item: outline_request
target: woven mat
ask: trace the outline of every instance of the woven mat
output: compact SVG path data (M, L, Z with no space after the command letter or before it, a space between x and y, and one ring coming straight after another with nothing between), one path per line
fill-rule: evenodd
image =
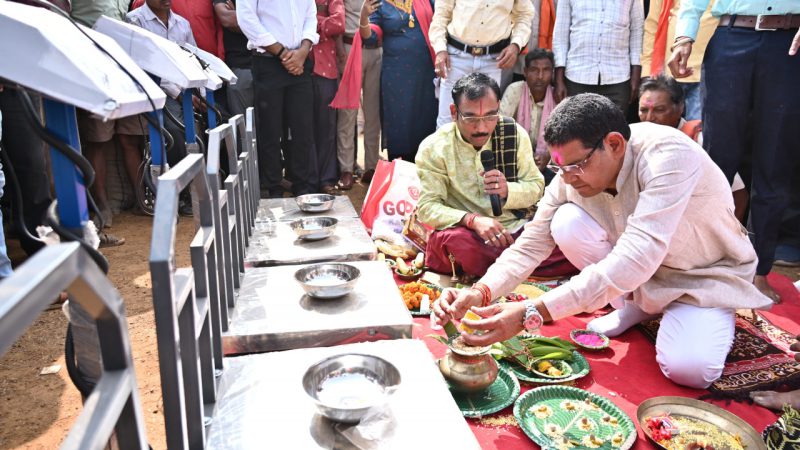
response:
M717 398L730 398L740 400L747 400L749 392L775 389L782 386L797 387L800 383L800 364L794 360L793 353L789 351L789 346L796 341L794 336L777 327L757 313L755 319L737 314L736 319L734 343L726 361L722 376L709 387L710 397ZM660 323L660 319L642 323L639 328L654 343Z

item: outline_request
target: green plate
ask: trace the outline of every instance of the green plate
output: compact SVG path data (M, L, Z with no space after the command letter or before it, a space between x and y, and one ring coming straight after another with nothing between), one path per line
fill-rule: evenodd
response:
M421 313L418 307L414 309L410 309L409 311L412 316L429 316L431 312L425 313ZM425 282L420 282L434 290L440 295L443 289L441 286L440 286ZM435 297L431 299L431 306L436 299Z
M528 391L517 400L514 407L514 416L527 436L544 450L562 448L561 441L549 431L551 426L555 425L575 448L596 448L602 450L625 450L630 448L637 439L636 427L630 417L605 397L577 388L565 386L543 386ZM603 443L596 447L588 447L582 442L590 435L602 439ZM612 439L619 432L623 438L616 445L612 443ZM582 427L583 418L587 419L589 430ZM571 402L575 409L568 411L566 402ZM546 406L549 411L539 412L538 408ZM592 405L586 404L588 398Z
M499 370L497 380L485 390L477 393L468 394L450 391L453 397L462 413L466 417L482 417L499 411L514 403L520 392L520 386L516 377L508 370L498 365Z
M578 379L587 375L590 371L590 367L588 361L577 351L573 351L573 361L566 361L572 369L572 374L566 377L560 378L544 377L534 372L526 370L524 367L516 363L504 360L499 361L500 365L510 370L519 380L531 383L550 384L557 384Z

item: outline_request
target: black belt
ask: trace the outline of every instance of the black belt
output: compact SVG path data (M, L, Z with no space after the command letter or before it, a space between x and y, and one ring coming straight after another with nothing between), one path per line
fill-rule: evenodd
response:
M796 14L787 14L785 15L759 15L755 16L749 15L725 15L721 16L719 26L729 26L745 28L751 28L760 31L791 30L800 28L800 15Z
M487 46L474 46L463 43L457 40L448 34L446 38L448 44L460 50L475 56L491 55L500 52L510 44L510 37Z
M267 51L261 52L258 51L258 49L251 49L250 51L252 56L266 57L269 58L277 58L277 56L272 54Z

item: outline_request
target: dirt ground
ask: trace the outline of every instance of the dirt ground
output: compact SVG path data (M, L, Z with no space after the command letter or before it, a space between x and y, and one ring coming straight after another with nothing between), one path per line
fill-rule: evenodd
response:
M45 311L27 332L0 361L0 449L52 449L58 447L81 411L80 397L67 375L63 357L64 338L67 322L60 309ZM113 228L109 231L128 240L123 246L102 250L111 263L109 277L124 298L133 350L133 357L148 440L154 449L165 449L164 426L150 280L147 262L150 249L151 219L124 213L115 217ZM188 246L193 232L192 220L183 218L178 224L177 267L189 266ZM363 185L357 184L348 194L359 212L367 189ZM40 375L41 369L58 364L61 368L56 374ZM10 253L17 262L21 259L21 251L10 241ZM798 269L785 270L777 269L794 280L798 280Z
M59 308L45 311L0 361L0 449L57 449L81 411L80 395L69 379L65 365L63 351L67 320ZM132 345L134 362L148 441L154 449L166 449L154 318L152 308L151 285L147 261L150 253L151 218L124 213L114 217L114 226L108 231L127 240L123 246L102 250L110 263L109 277L124 299ZM188 249L193 230L192 219L183 218L178 222L176 251L178 267L188 267L190 263ZM367 189L358 182L348 194L359 212ZM15 241L9 241L9 253L16 264L25 258ZM60 369L56 374L40 375L41 369L58 364Z

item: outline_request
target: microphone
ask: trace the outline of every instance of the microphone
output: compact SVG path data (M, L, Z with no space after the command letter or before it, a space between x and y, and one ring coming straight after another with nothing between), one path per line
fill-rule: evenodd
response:
M485 172L495 169L495 161L493 152L490 150L485 150L480 153L481 162ZM502 211L501 202L500 198L498 194L490 194L489 196L492 208L493 215L497 217L502 215Z

